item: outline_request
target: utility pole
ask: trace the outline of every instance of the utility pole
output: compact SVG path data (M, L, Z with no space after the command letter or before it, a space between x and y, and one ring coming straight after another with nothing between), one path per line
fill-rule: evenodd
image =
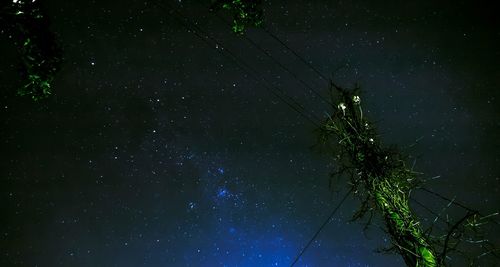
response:
M358 94L359 88L349 91L332 84L332 92L340 96L336 99L332 99L332 103L336 103L331 114L321 128L320 141L324 144L332 144L334 138L334 155L340 166L339 174L350 174L350 181L355 193L363 199L361 209L354 215L355 219L363 217L367 213L377 213L382 216L388 233L391 238L394 250L402 256L407 266L430 267L444 266L443 260L432 245L429 237L425 234L419 221L410 209L409 202L411 191L418 186L419 182L416 177L416 173L406 166L403 158L396 150L383 147L379 141L374 127L365 119L361 105L361 99Z

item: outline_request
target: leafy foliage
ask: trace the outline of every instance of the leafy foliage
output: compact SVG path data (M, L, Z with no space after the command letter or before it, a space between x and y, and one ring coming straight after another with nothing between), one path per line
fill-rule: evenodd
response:
M216 0L212 5L211 10L217 11L221 9L225 9L233 14L233 20L232 31L237 34L243 34L248 26L253 26L258 27L262 25L263 21L262 0Z
M21 0L15 0L12 2L2 4L0 16L0 23L3 27L2 31L8 34L12 37L23 62L22 74L26 82L18 91L18 95L25 95L29 96L36 101L47 97L52 94L52 84L55 75L59 69L62 59L62 53L56 41L54 36L49 30L49 25L48 21L41 11L39 1Z
M360 89L357 85L353 90L346 90L331 82L331 101L333 110L319 130L319 147L332 154L338 165L339 171L333 173L332 178L347 174L350 178L350 184L362 200L361 207L353 216L353 220L361 219L369 212L369 224L374 213L381 214L386 226L386 230L391 237L394 246L384 251L396 251L401 255L408 266L428 267L445 266L446 260L451 259L450 252L458 254L466 258L471 266L477 266L477 260L487 255L492 255L498 258L498 250L484 235L482 227L499 213L495 213L485 216L460 204L456 204L467 211L466 215L454 223L450 223L448 216L444 222L448 228L447 233L436 236L431 235L433 225L424 231L420 222L410 208L409 201L413 190L422 189L425 181L417 177L418 173L407 167L405 158L396 148L383 146L379 141L375 128L363 115L361 104ZM478 256L472 257L468 250L464 251L457 248L463 242L474 245L478 245L482 252ZM423 189L449 202L447 208L454 203L454 199L448 199L431 191ZM434 223L440 219L441 214L437 214Z
M423 233L418 221L409 208L409 193L418 183L414 172L407 168L403 157L394 149L384 148L379 142L375 130L363 115L358 87L352 91L345 90L337 86L333 85L339 95L340 101L321 129L320 142L327 143L334 138L335 142L336 159L341 163L343 172L351 172L351 184L355 188L355 192L363 197L364 201L362 208L355 214L355 218L361 218L368 212L380 211L383 216L387 230L391 237L396 250L402 255L408 266L423 266L430 267L439 266L436 253ZM338 102L333 99L332 103Z

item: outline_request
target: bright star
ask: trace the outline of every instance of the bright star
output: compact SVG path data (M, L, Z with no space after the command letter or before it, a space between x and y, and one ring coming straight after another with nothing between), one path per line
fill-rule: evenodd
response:
M229 195L229 191L225 188L219 188L217 195L220 198L224 198L228 196Z

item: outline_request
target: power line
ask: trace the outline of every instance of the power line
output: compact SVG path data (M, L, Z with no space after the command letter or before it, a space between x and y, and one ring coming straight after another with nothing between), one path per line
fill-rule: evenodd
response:
M317 74L324 80L328 82L330 79L328 78L317 69L309 62L307 61L299 54L290 47L283 41L277 36L265 27L263 27L263 30L270 36L293 54L302 62L305 64Z
M328 99L323 96L316 90L311 86L308 84L289 68L284 65L267 51L254 41L245 34L243 34L242 37L253 46L263 53L284 70L303 85L317 96L324 102L330 105L332 105L332 104ZM218 14L214 13L217 18L228 26L231 27L231 25L223 18ZM196 1L201 5L206 6L204 7L210 8L204 4L200 1Z
M440 219L440 220L448 225L449 225L449 222L446 221L440 217L440 215L435 212L422 203L415 199L416 198L410 197L410 199L414 201L417 204L433 215L437 217L436 218Z
M471 208L468 207L461 203L451 199L438 193L424 187L419 187L419 189L420 189L435 196L451 203L452 204L462 208L469 212L474 213L475 213L482 216L480 212ZM493 219L488 219L492 222L497 225L500 225L500 223L497 221ZM487 216L485 217L489 217L491 216Z
M211 40L221 48L216 50L222 54L226 53L231 59L240 69L245 70L249 73L251 78L258 84L262 82L263 86L271 93L311 123L316 127L320 127L319 123L313 120L315 119L321 121L315 114L309 113L314 119L313 119L305 114L303 106L290 96L288 95L282 90L274 86L270 86L264 78L257 78L257 71L240 59L230 50L224 47L221 42L208 34L194 23L190 22L191 25L184 21L189 21L189 19L177 10L167 3L164 3L170 8L168 9L164 6L156 1L153 1L154 4L165 11L165 12L172 11L177 15L173 17L190 32L192 32L210 46L215 47L207 39ZM178 17L184 18L182 20ZM204 36L200 35L202 32Z
M283 69L302 84L304 86L312 92L317 96L324 102L330 105L332 105L332 103L327 99L323 96L316 90L309 85L302 79L296 74L289 69L271 55L268 51L264 49L256 43L250 38L247 36L245 34L243 38L249 42L255 47L262 52Z
M473 212L477 212L477 210L474 210L462 204L461 203L446 197L436 192L430 190L424 187L419 187L419 189L431 194L451 203L468 211Z
M333 210L328 217L319 228L315 233L313 236L301 251L296 257L294 261L292 262L290 266L293 267L298 261L312 243L317 237L324 227L328 224L335 214L343 204L347 198L352 192L354 188L350 187L352 188L346 193L342 199L338 204Z
M266 89L290 107L312 123L317 126L317 123L304 113L304 109L301 104L296 101L291 97L277 87L265 85L269 83L263 78L258 79L255 70L243 61L239 59L230 50L223 47L219 41L205 32L194 23L191 27L182 20L182 19L175 18L187 29L192 32L210 46L213 45L208 42L207 38L211 40L223 48L217 51L223 54L225 52L230 55L231 59L237 64L240 69L244 70L245 68L254 73L249 73L252 79L253 79L258 83L263 82ZM325 222L321 225L312 238L306 245L292 263L291 266L294 266L323 229L328 223L345 201L352 191L353 189L351 188L332 212ZM272 37L294 54L298 58L307 65L326 81L329 80L324 75L276 36L266 29L263 29ZM305 82L302 80L273 57L265 50L259 46L249 38L247 40L254 44L261 51L270 57L274 61L289 72L295 78L301 81L306 86ZM467 210L468 211L475 211L465 206L439 194L422 187L422 190L435 195ZM186 19L186 17L174 9L172 9L177 15ZM157 6L166 10L163 6L157 3ZM206 35L204 36L200 35L200 32ZM287 101L286 97L289 98Z
M316 232L312 238L306 245L298 255L295 260L291 265L292 267L296 263L318 235L331 219L342 205L353 190L353 188L351 188L342 199L336 207L331 213L328 218L321 226ZM184 28L185 27L188 31L192 31L195 35L201 39L210 46L211 44L207 42L206 38L212 39L214 41L218 44L222 43L209 35L201 29L195 25L193 28L186 24L183 20L176 18ZM316 126L319 127L319 125L309 117L299 110L298 110L296 106L292 105L286 100L276 92L267 86L264 85L271 93L277 97L294 110L307 119ZM242 69L243 69L241 65L242 64L248 69L253 71L252 68L242 61L240 65L240 61L229 49L225 49L221 44L222 49L217 51L226 51L231 57L234 62ZM175 10L177 9L172 9L178 16L186 18L179 12ZM160 4L156 2L156 5L166 11L165 7ZM196 27L198 31L203 33L207 36L202 36L195 30L192 29ZM253 79L259 84L259 80L252 74L250 74ZM297 103L302 110L303 108L301 105ZM287 96L285 92L281 92L286 96ZM292 101L296 103L296 101L292 99ZM264 78L261 79L266 82Z

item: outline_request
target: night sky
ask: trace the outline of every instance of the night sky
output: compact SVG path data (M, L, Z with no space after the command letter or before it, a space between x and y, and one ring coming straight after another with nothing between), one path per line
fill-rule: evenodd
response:
M42 4L64 51L64 63L55 80L51 98L37 102L15 94L23 83L18 71L21 61L12 40L3 33L0 38L1 123L0 128L0 199L0 266L288 266L347 191L347 179L335 180L333 190L328 188L329 175L334 169L331 158L310 148L316 143L315 126L277 98L226 56L224 50L232 51L271 84L278 87L321 119L331 109L317 96L243 38L232 33L230 27L198 1L167 1L219 42L210 46L183 27L172 13L150 1L49 1ZM398 145L416 161L415 168L431 179L426 187L488 214L499 210L500 148L500 24L492 4L457 1L268 1L264 3L264 25L320 71L345 87L360 83L366 116L376 122L384 143ZM354 195L343 205L296 266L404 266L401 256L374 251L390 244L377 219L365 234L363 221L349 222L361 202ZM329 84L264 31L250 28L246 35L325 97ZM412 195L438 213L447 203L419 190ZM498 225L488 233L493 242L500 245ZM432 215L416 208L423 221L433 221ZM229 22L231 15L223 11L216 13ZM458 259L451 266L464 266ZM491 259L484 266L499 264Z

